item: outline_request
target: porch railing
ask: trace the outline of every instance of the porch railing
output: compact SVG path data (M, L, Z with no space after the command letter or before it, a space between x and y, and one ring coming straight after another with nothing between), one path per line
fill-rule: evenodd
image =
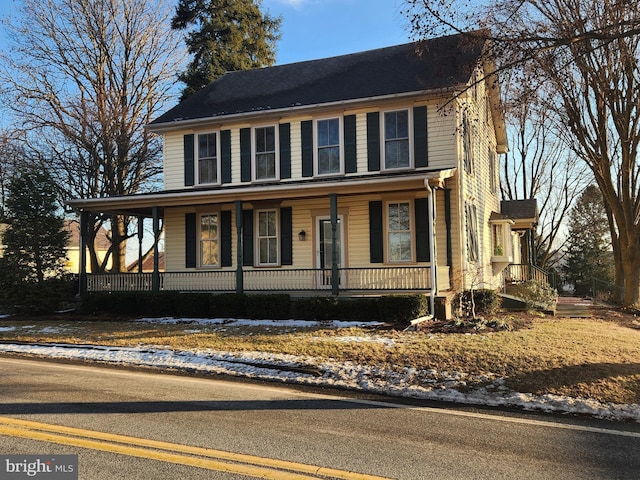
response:
M510 264L505 271L505 283L521 283L530 280L534 280L544 285L550 285L549 274L544 270L534 265L526 264Z
M376 291L426 291L431 290L430 267L381 267L377 268L338 268L339 290ZM331 269L251 269L242 271L244 291L306 291L331 290ZM236 288L236 271L217 271L164 272L159 274L159 289L170 291L195 291L234 292ZM110 274L87 274L87 291L152 291L152 273L112 273ZM448 267L439 267L439 289L449 288Z

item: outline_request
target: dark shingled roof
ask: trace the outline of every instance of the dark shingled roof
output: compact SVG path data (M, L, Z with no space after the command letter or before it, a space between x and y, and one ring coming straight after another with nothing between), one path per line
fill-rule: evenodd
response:
M454 87L467 83L482 54L484 39L467 35L454 35L445 37L323 59L228 73L194 94L152 122L150 126L173 122L313 105Z
M534 199L527 199L523 200L505 200L501 201L501 214L513 220L526 219L534 219L536 223L538 219L538 214L537 201Z

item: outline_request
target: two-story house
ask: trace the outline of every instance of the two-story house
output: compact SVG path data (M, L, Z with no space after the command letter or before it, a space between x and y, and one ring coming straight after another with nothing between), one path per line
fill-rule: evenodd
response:
M154 120L147 128L164 139L164 191L118 198L73 200L69 205L83 212L109 212L153 218L155 233L162 218L164 227L165 271L123 280L124 274L84 276L88 290L153 288L168 290L224 292L281 291L314 294L352 295L421 292L433 297L446 297L467 287L500 288L504 267L514 260L521 238L510 230L515 221L500 212L499 155L508 151L498 83L486 75L494 69L484 38L457 35L330 58L228 73Z

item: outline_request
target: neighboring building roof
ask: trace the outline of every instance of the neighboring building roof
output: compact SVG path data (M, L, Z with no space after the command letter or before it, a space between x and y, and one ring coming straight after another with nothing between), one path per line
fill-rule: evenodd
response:
M79 222L76 220L65 220L64 228L69 232L69 237L68 246L74 248L79 248L80 243L79 239L80 235L80 231ZM96 233L95 247L97 251L106 251L111 247L111 242L109 239L107 230L101 227L97 234Z
M457 87L468 83L475 67L481 60L485 42L481 35L474 36L468 34L450 36L329 58L227 73L156 119L149 125L150 129L161 129L163 124L309 106L413 93Z
M515 221L517 226L524 223L530 224L531 227L538 223L538 214L537 201L534 199L526 199L524 200L501 200L501 214Z
M151 250L143 257L142 266L142 272L152 272L154 269L154 257L153 250ZM163 251L160 251L158 257L158 267L160 272L164 271L165 267L165 255ZM136 260L127 265L127 271L135 273L139 270L138 260Z

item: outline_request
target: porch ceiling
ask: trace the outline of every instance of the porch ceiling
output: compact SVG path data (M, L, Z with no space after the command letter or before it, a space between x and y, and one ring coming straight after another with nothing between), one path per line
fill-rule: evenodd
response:
M408 191L425 188L425 181L441 176L450 177L450 170L422 170L418 172L397 174L352 176L330 179L303 180L299 181L232 186L219 186L212 188L206 187L175 191L167 191L109 198L75 199L67 202L68 206L75 210L99 213L151 217L153 208L157 206L159 216L163 217L165 208L220 203L232 203L238 200L245 202L280 199L299 199L325 197L332 193L339 195Z

